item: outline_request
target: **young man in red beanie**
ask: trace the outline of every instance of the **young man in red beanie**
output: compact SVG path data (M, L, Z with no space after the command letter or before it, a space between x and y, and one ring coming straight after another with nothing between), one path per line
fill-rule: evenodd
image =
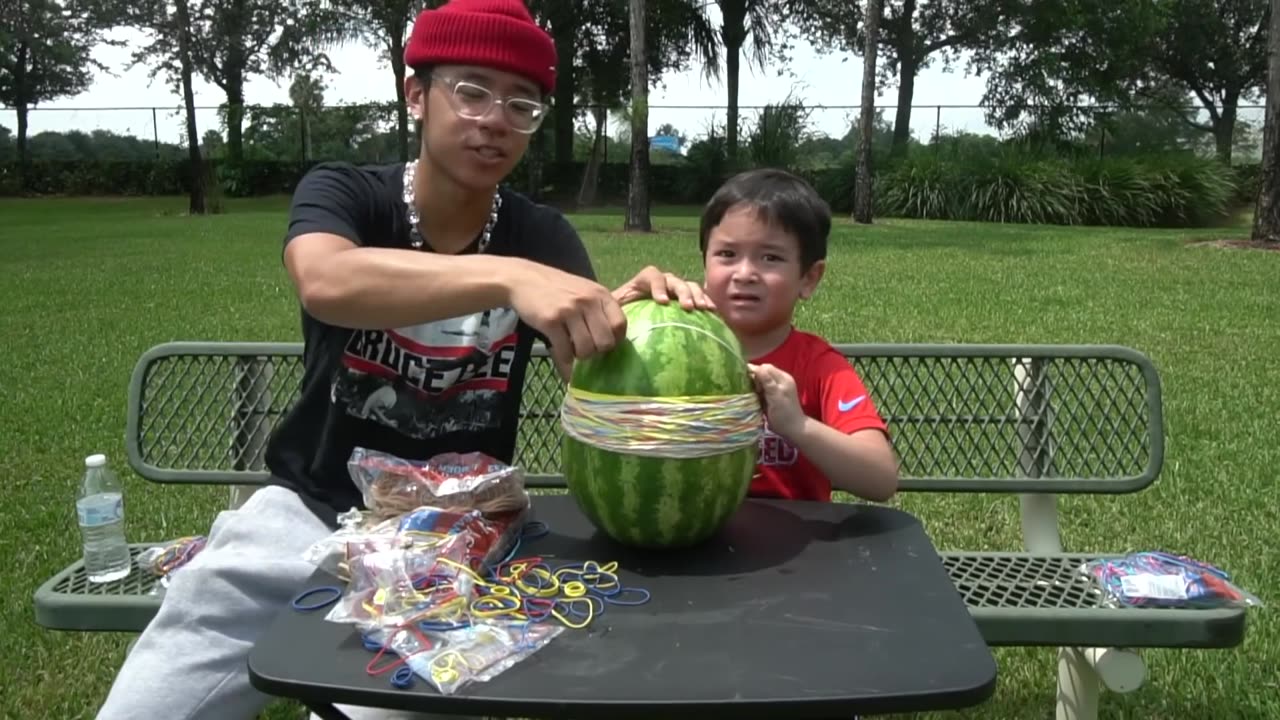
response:
M688 307L712 307L697 285L650 267L613 292L597 283L582 241L562 215L499 185L518 162L546 114L558 62L551 38L533 22L521 0L456 0L418 16L405 52L408 109L422 124L419 160L376 168L327 163L312 169L295 190L282 260L300 298L306 363L299 400L271 437L266 456L272 480L239 508L221 513L212 526L205 549L173 577L160 611L130 653L98 718L251 719L271 700L249 684L245 659L264 628L298 593L315 568L303 559L306 548L335 530L337 514L363 503L345 465L358 446L422 460L447 451L479 451L510 462L517 433L517 414L531 345L537 337L548 343L563 374L574 360L610 349L626 331L620 305L647 296ZM346 708L351 715L388 718L388 712Z

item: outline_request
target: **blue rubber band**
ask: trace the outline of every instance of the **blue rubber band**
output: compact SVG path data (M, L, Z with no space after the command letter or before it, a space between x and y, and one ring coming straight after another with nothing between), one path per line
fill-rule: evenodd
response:
M554 607L559 608L563 613L585 621L591 618L594 613L594 608L591 604L592 600L591 596L581 596L579 597L556 600ZM588 610L580 611L576 609L576 603L582 601L586 601L588 605Z
M291 604L294 609L302 611L310 611L322 608L332 604L338 600L342 594L342 589L335 586L320 586L308 590L295 597ZM302 604L302 601L312 595L320 592L332 592L332 597L317 603L306 605Z
M511 548L503 560L498 563L498 565L504 565L511 562L517 554L520 548L522 540L522 537L517 537L514 542Z
M555 608L554 602L541 603L531 604L526 598L522 605L521 609L529 619L529 622L536 622L547 619ZM527 635L527 623L524 631Z
M414 680L414 673L411 667L406 665L397 669L391 677L390 682L393 686L402 689L407 689L413 686Z
M640 587L621 587L618 593L602 597L603 601L617 605L636 606L647 603L651 597L649 591ZM643 595L643 599L633 600L622 600L616 599L617 595L630 592Z
M383 648L383 644L367 635L362 634L361 637L363 647L370 652L377 652Z

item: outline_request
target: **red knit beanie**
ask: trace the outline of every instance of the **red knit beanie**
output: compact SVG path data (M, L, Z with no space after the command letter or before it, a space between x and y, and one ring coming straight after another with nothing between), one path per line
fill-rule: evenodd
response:
M507 71L524 76L534 81L548 94L555 88L557 57L553 39L536 24L522 0L451 0L441 7L422 11L416 19L405 53L405 64L410 67L428 64L474 64Z

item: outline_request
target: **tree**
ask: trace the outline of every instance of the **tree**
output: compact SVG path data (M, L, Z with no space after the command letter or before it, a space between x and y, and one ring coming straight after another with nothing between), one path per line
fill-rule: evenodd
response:
M1153 104L1178 111L1183 123L1213 135L1219 158L1230 163L1239 104L1257 96L1265 83L1267 0L1135 0L1118 4L1103 0L1069 0L1059 3L1030 3L1010 14L1008 31L974 58L974 68L989 78L983 104L993 108L987 120L1001 129L1035 126L1061 136L1079 131L1093 121L1088 104L1113 105L1121 109ZM1209 116L1209 123L1198 122L1187 106L1191 99Z
M740 62L744 47L748 52L748 68L753 64L763 70L770 53L778 51L784 56L786 44L776 41L772 28L777 27L777 18L781 15L782 5L776 0L715 0L721 12L720 41L724 48L727 96L726 125L727 151L731 166L737 162L739 141L739 96ZM718 77L718 65L707 66L710 76Z
M1252 238L1255 242L1280 245L1280 0L1270 0L1269 63L1266 97L1266 107L1260 189L1255 210Z
M631 152L629 170L629 184L627 208L624 230L648 232L652 230L650 214L648 185L649 165L648 116L648 71L646 39L646 0L629 0L630 39L631 109Z
M1151 0L1117 3L1106 0L1067 0L1057 3L1032 3L1011 12L1007 34L974 53L970 69L988 78L982 104L987 107L987 121L997 128L1028 133L1032 130L1058 138L1083 130L1091 119L1082 109L1087 103L1113 103L1122 99L1135 78L1144 72L1148 63L1135 38L1154 36L1158 27Z
M206 213L207 173L200 148L195 115L193 87L194 64L192 56L192 29L188 0L175 0L173 30L177 44L176 53L179 66L180 81L186 110L186 124L190 171L189 213L193 215Z
M323 110L326 85L324 78L307 73L296 75L290 86L289 97L299 116L301 128L302 144L302 158L307 161L314 157L312 128L317 115Z
M57 98L76 95L87 89L93 78L93 70L108 71L92 57L93 48L103 45L119 45L118 41L109 41L102 35L110 23L111 14L106 6L84 0L23 0L17 7L0 13L0 104L14 108L17 116L17 150L20 186L26 188L28 163L27 135L29 108Z
M227 156L232 163L238 163L243 155L242 131L245 99L244 90L247 78L257 75L279 80L305 64L315 64L318 69L333 70L322 50L338 35L327 23L332 22L333 14L320 12L320 5L312 0L290 0L282 4L277 0L186 0L186 13L190 18L189 55L196 73L222 90L226 96ZM167 0L140 0L132 6L132 24L150 34L152 42L143 44L133 55L133 64L151 63L152 77L161 71L176 72L177 35L164 30L167 17L173 12Z
M325 44L337 44L347 40L360 39L373 49L385 51L392 68L395 86L397 127L400 161L408 160L410 148L407 107L404 85L407 70L404 63L405 44L416 11L440 6L444 0L338 0L329 0L307 14L308 32L328 39Z
M578 29L577 60L573 77L576 103L589 111L591 145L578 196L578 204L588 205L594 202L600 164L604 161L605 126L609 111L623 111L630 103L631 75L617 71L631 57L630 9L625 6L626 0L588 2L577 16L583 25ZM718 66L718 47L715 30L700 7L691 0L650 0L645 7L645 48L648 59L647 80L652 81L669 71L683 69L692 61L701 61L705 73ZM565 156L572 160L573 134L566 140L561 139L557 124L556 149L558 161ZM557 110L557 122L566 115L573 121L578 114ZM630 111L624 113L630 123ZM557 108L565 107L557 101Z
M875 94L877 73L876 60L882 0L867 0L866 22L864 30L865 38L864 61L860 115L860 132L856 173L854 208L853 214L856 221L865 224L871 224L873 215L872 150ZM895 131L895 144L897 135Z
M948 69L962 52L986 49L1001 30L1010 0L881 0L881 19L876 33L878 51L883 54L876 66L886 82L896 78L898 90L892 155L905 155L909 141L915 78L937 58L941 58ZM845 0L787 0L786 11L803 35L824 52L843 51L865 55L868 47L862 12L858 6Z
M1158 4L1159 32L1146 47L1152 59L1148 76L1140 83L1137 94L1140 99L1151 99L1164 104L1185 104L1188 95L1194 96L1209 117L1210 123L1199 123L1188 117L1188 122L1213 136L1219 158L1230 164L1237 121L1237 109L1242 100L1251 101L1263 88L1266 81L1268 0L1166 0ZM1180 98L1146 92L1146 86L1169 81L1181 89Z

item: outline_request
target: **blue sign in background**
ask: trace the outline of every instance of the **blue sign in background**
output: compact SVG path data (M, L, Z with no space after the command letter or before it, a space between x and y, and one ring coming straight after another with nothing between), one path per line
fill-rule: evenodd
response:
M677 136L663 135L658 135L650 138L650 142L651 148L662 149L668 150L672 152L679 153L680 149L680 140Z

